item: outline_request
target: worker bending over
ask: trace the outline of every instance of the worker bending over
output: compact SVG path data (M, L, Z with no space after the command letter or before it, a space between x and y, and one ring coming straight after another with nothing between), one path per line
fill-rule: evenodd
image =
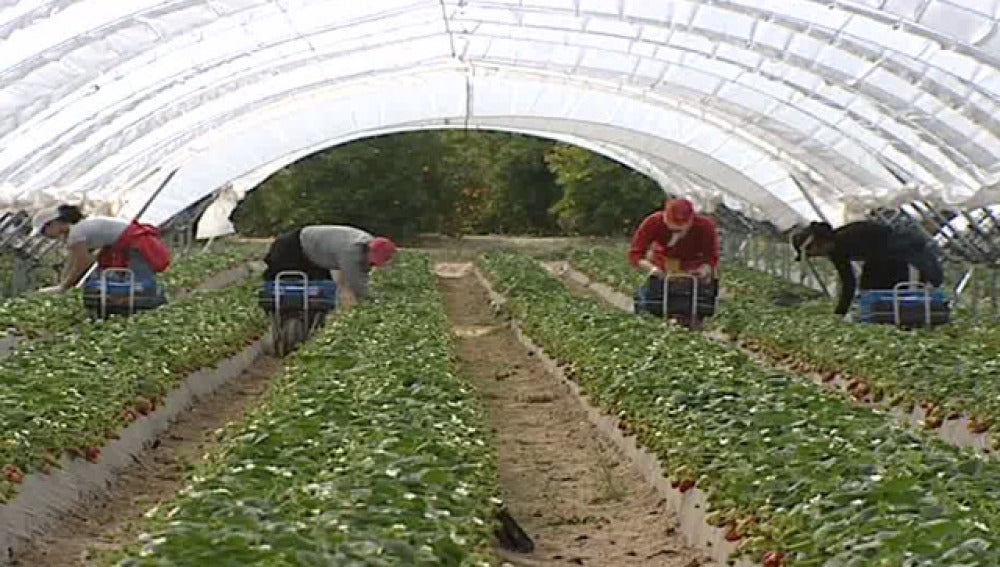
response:
M336 282L341 292L341 303L345 308L367 298L371 268L384 266L391 261L397 246L388 238L376 237L358 228L338 225L316 225L304 227L280 236L273 242L264 260L267 266L264 276L265 280L273 280L281 271L302 271L311 279L331 280L331 270L338 270Z
M58 285L41 289L39 293L60 293L71 289L93 262L90 251L99 250L97 257L97 270L93 277L99 278L101 271L112 268L127 268L132 271L136 282L143 282L155 286L155 273L168 269L170 262L170 251L153 226L111 217L85 217L77 206L64 205L40 211L33 218L33 235L43 235L50 238L65 238L69 255L63 283Z
M706 216L696 214L692 202L686 199L666 200L663 209L647 216L633 235L629 256L631 266L646 272L653 278L663 280L664 274L681 273L695 274L703 281L710 281L716 278L720 255L719 235L714 220Z
M909 269L911 265L919 271L921 282L937 287L942 285L944 277L942 267L927 238L915 230L899 230L878 222L867 220L849 223L835 230L827 222L814 222L793 235L792 242L799 260L804 252L809 257L826 256L835 265L840 281L840 297L834 313L846 316L855 294L857 283L851 261L863 261L860 283L861 290L891 290L897 284L909 281Z

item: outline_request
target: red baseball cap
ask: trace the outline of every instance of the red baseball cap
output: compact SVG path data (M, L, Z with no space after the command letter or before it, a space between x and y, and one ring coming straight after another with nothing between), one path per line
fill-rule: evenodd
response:
M396 245L391 239L384 237L376 237L369 242L368 251L369 262L375 266L382 266L389 262L396 251Z
M673 199L665 201L664 208L664 217L667 227L673 230L682 230L688 228L693 222L695 214L693 204L690 200L684 199Z

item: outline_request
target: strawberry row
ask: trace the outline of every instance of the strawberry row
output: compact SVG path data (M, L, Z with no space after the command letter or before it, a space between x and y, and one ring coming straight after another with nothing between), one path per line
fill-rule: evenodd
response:
M116 435L116 431L140 414L154 409L159 400L175 386L184 375L231 355L264 333L268 322L257 307L252 284L182 298L169 307L132 319L115 318L99 324L81 326L78 333L59 340L31 342L0 363L0 381L5 385L0 401L0 463L4 464L5 479L0 480L0 501L6 501L16 492L18 483L25 473L44 471L56 465L64 452L96 458L95 449Z
M775 296L789 293L804 294L804 289L756 271L737 266L726 266L723 274L724 298L720 309L712 321L712 327L775 359L793 365L800 371L815 371L831 377L838 375L849 377L853 393L860 399L876 402L886 400L895 406L910 407L920 403L928 414L927 427L939 427L944 419L964 414L971 416L968 426L972 433L982 433L992 429L1000 416L1000 385L995 378L1000 372L1000 325L958 323L925 331L903 331L888 325L868 325L845 323L832 314L832 306L826 300L811 300L792 307L781 307L774 304ZM570 262L591 276L630 294L641 278L624 262L624 253L613 249L574 250Z
M714 523L728 527L729 539L741 540L741 550L770 565L786 564L803 565L995 565L1000 536L992 528L1000 519L995 503L1000 495L1000 466L923 434L896 425L890 415L847 404L792 375L760 368L745 354L697 334L666 327L655 319L635 317L591 299L575 297L529 257L497 252L479 260L528 335L565 366L566 370L598 406L622 419L624 427L661 460L674 485L682 491L696 485L708 493Z
M58 296L30 295L10 299L0 302L0 330L14 328L21 334L32 338L66 331L83 322L86 316L79 292L76 291ZM228 243L214 251L186 256L179 259L161 276L161 282L169 289L188 289L213 274L262 256L262 246L241 243Z
M191 486L153 512L147 535L132 548L108 558L109 563L128 556L123 565L294 565L491 565L490 542L498 470L483 416L470 387L455 374L448 324L426 255L403 253L392 268L376 275L373 301L333 318L319 336L292 356L290 364L259 408L226 431L222 444L196 472Z

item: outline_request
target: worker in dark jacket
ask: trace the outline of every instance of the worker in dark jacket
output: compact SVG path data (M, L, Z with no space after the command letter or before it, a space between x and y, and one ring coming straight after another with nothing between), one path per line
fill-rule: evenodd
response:
M919 271L921 282L937 287L943 284L943 269L927 238L915 231L895 229L885 224L867 220L847 224L835 230L827 222L813 222L809 226L793 235L792 243L797 252L797 259L801 259L803 253L810 257L827 256L836 267L840 280L840 295L835 313L841 315L847 314L858 284L850 261L863 261L860 283L861 290L891 289L896 285L909 280L909 269L911 265Z

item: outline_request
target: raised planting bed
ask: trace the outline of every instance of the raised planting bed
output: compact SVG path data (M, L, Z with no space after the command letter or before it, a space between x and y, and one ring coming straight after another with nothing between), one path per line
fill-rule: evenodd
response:
M5 468L5 477L0 482L0 502L7 502L16 496L23 475L51 470L65 454L98 459L92 448L100 447L138 416L155 409L184 376L240 351L263 334L268 322L257 307L251 286L243 286L189 297L174 303L172 307L130 319L117 319L82 327L77 335L67 335L61 340L32 342L7 359L0 361L0 380L5 388L0 400L0 462Z
M75 290L68 293L56 296L32 294L0 301L0 331L10 330L10 336L33 338L69 331L86 320L80 292ZM263 256L263 247L252 244L232 243L213 251L182 257L160 276L161 283L169 289L183 290L190 289L217 276L221 276L220 282L231 283L239 279L239 273L234 279L229 272L242 269L249 262ZM0 354L5 346L13 347L16 339L0 337Z
M401 253L390 270L378 272L373 288L374 300L332 318L314 340L289 358L289 365L258 409L226 430L222 443L194 473L190 487L155 509L142 541L122 555L104 557L105 562L126 565L495 565L490 547L497 482L496 458L484 416L469 385L455 373L449 327L427 256Z
M948 437L987 449L996 449L995 427L1000 410L1000 325L956 323L932 330L904 331L888 325L867 325L842 322L827 300L811 300L790 308L774 305L775 294L800 293L802 289L746 268L726 266L723 275L724 294L719 311L709 322L709 327L797 371L819 373L825 380L838 382L860 401L889 405L932 428L961 427L967 431L948 431ZM570 262L590 276L630 295L637 275L614 250L600 249L572 252Z
M245 268L248 263L262 260L268 248L264 244L254 243L224 242L207 252L196 252L178 260L176 264L163 273L161 280L169 291L188 290L203 286L211 280L216 275L223 275L234 269ZM221 281L226 281L224 277Z
M729 538L740 540L740 550L765 565L995 565L1000 553L1000 534L992 527L999 525L1000 465L970 451L961 450L923 432L899 426L889 414L847 404L791 374L763 370L749 356L726 345L649 318L631 316L594 299L575 297L530 257L497 253L484 256L480 263L498 291L506 295L508 311L519 320L525 332L562 366L594 403L621 420L621 427L660 459L669 478L680 491L696 487L705 491L713 523L727 527Z

